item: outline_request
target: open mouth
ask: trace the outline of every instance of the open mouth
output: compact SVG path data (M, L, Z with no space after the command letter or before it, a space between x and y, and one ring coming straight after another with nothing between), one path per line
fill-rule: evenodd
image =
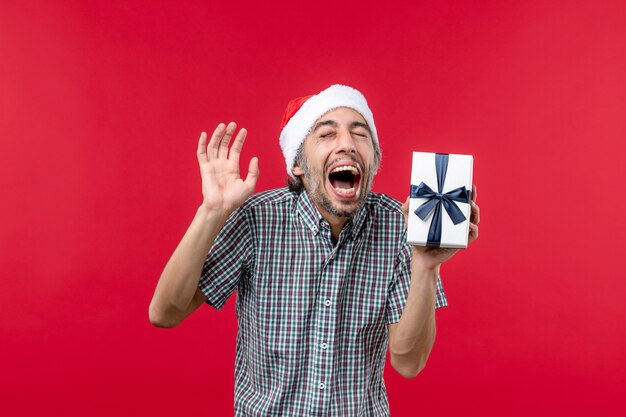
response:
M328 176L329 182L336 194L337 194L341 197L352 197L356 196L361 175L357 167L349 165L340 165L332 169Z

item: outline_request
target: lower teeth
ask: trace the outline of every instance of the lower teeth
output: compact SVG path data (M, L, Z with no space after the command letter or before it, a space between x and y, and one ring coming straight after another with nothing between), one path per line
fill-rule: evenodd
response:
M336 191L341 194L350 194L354 192L356 190L353 188L346 189L342 188L335 188Z

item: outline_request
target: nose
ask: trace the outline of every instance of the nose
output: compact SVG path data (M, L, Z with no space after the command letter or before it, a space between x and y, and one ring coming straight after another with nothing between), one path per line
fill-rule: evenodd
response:
M350 132L346 129L342 129L337 136L338 144L338 151L349 152L356 152L356 143Z

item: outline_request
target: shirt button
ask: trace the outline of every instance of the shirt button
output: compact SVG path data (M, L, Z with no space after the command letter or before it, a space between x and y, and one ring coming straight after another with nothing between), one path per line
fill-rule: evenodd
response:
M325 302L325 306L329 307L330 305L331 307L331 300L329 299L328 298Z
M318 388L321 389L325 389L325 384L323 383L319 383Z
M326 343L322 343L321 346L321 348L325 350L326 349L328 348L328 344Z

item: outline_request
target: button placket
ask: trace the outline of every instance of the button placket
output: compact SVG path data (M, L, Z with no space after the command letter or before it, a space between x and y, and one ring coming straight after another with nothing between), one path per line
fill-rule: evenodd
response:
M316 367L315 372L317 388L317 407L318 411L325 410L328 408L331 394L329 389L333 376L333 360L330 347L330 343L335 331L335 312L333 308L333 301L336 296L335 279L333 276L337 267L335 262L337 246L331 244L330 228L325 229L322 222L320 226L321 237L325 243L323 263L321 271L319 293L322 294L319 304L317 304L318 312L317 316L319 320L316 324L316 347L314 351Z

